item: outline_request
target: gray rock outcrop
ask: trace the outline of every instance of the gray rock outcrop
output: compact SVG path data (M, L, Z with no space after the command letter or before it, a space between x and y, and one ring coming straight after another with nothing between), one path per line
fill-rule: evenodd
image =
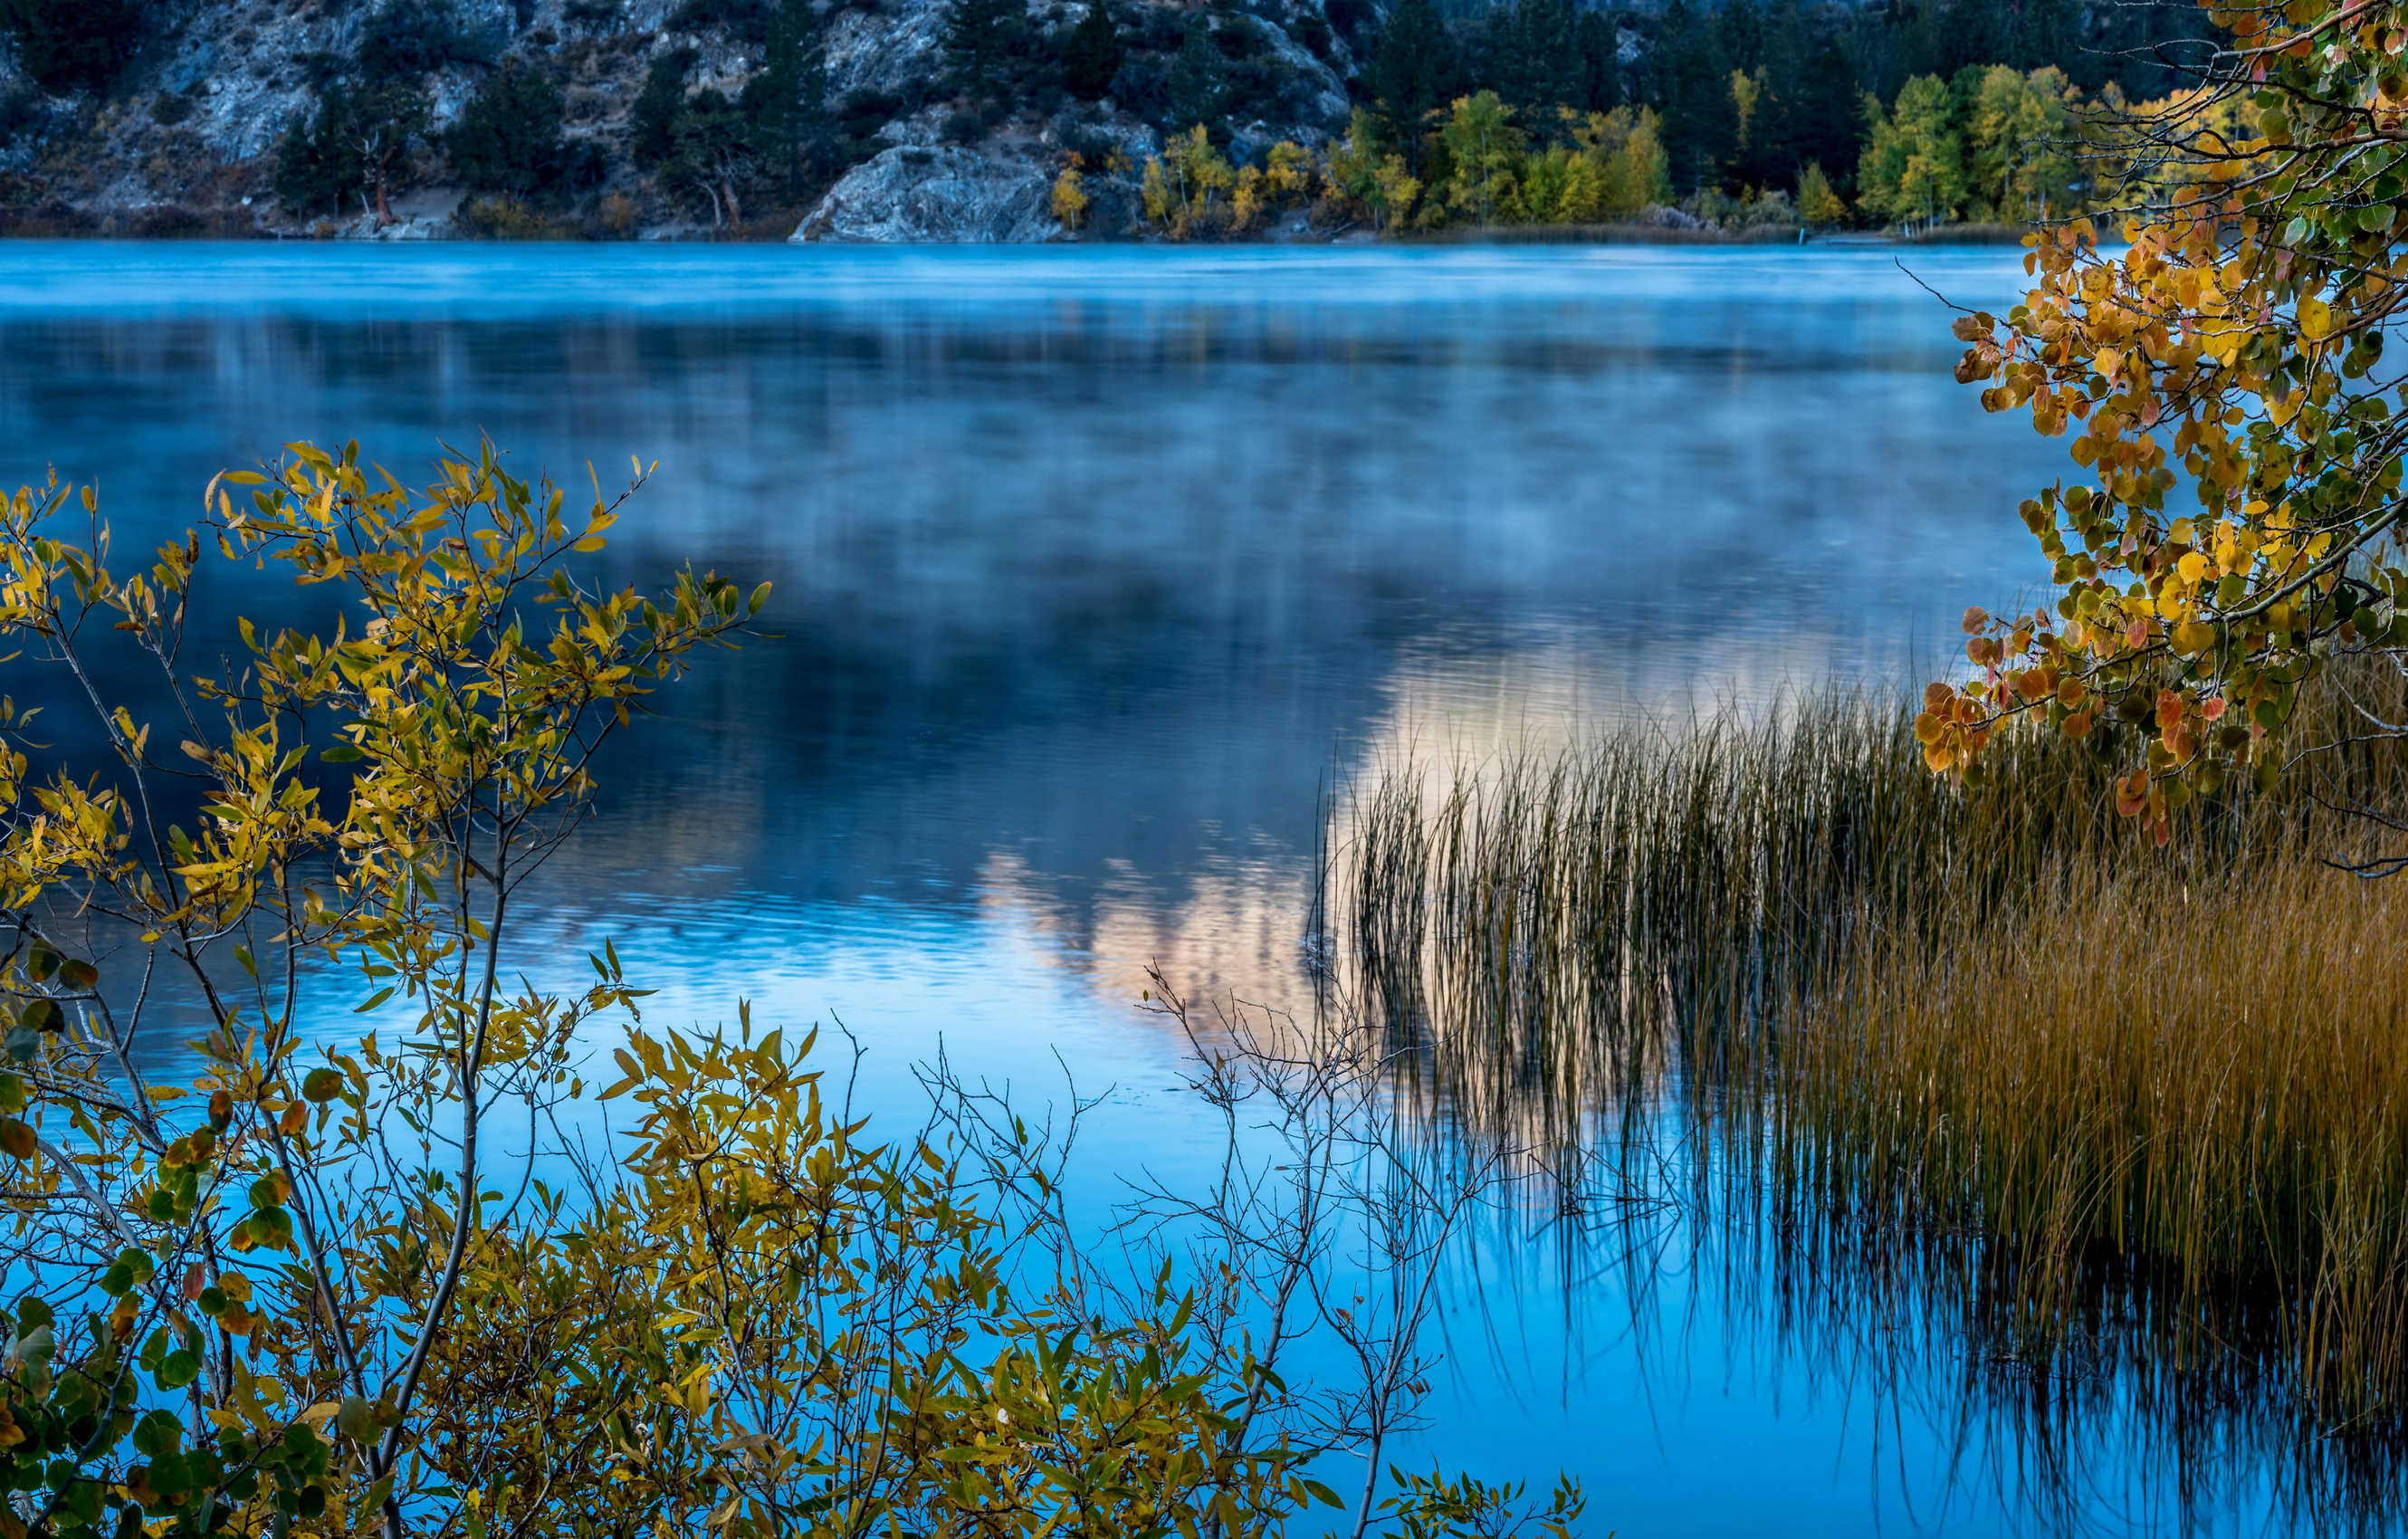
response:
M1050 180L1039 168L956 147L899 146L883 151L846 174L806 216L791 239L799 241L980 244L1043 241L1060 235L1061 227L1050 213Z

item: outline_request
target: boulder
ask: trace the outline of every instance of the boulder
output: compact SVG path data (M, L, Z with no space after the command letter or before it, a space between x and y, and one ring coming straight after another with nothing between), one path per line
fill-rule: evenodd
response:
M1050 211L1051 181L1039 168L1025 163L1003 160L964 148L899 146L885 151L846 174L806 216L791 239L890 243L1023 243L1052 239L1062 232Z

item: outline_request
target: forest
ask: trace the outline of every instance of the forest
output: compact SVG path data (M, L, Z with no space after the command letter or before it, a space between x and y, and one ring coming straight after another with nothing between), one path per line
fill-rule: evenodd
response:
M1583 223L1671 202L1727 225L1751 209L1813 224L2026 222L2082 205L2079 158L2063 152L2086 112L2168 96L2183 82L2183 38L2198 30L2189 7L2042 0L1894 0L1863 6L1793 0L1591 7L1562 0L1466 5L1429 0L1219 0L1194 9L1120 0L1032 6L1025 0L944 0L934 63L901 89L832 89L825 41L850 11L881 14L875 0L683 0L657 33L634 32L610 0L570 0L556 18L522 0L511 17L473 17L452 0L385 0L340 29L347 45L294 57L308 108L276 125L274 194L292 215L372 211L381 228L395 195L422 181L466 189L496 219L579 209L624 235L637 219L629 193L686 207L715 229L741 229L751 209L796 209L896 139L892 125L918 116L939 122L943 142L969 146L1038 138L1059 149L1072 183L1056 204L1078 223L1080 170L1140 173L1127 133L1152 131L1155 179L1173 192L1147 199L1147 223L1186 233L1170 215L1190 154L1172 142L1201 127L1204 192L1227 203L1247 168L1267 187L1280 141L1314 155L1288 201L1333 199L1383 224ZM0 149L22 148L58 120L61 93L106 101L139 74L146 31L173 32L172 0L0 0L21 84L0 106ZM580 82L619 79L608 133L574 127ZM155 96L149 116L169 127L195 111L200 84ZM468 87L465 106L437 114L446 80Z

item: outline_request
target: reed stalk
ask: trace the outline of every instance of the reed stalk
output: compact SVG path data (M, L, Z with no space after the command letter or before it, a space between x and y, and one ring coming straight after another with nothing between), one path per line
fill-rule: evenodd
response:
M2388 836L2344 808L2408 806L2408 748L2361 737L2359 706L2396 721L2403 686L2387 666L2344 672L2305 704L2291 741L2313 751L2269 792L2239 786L2196 809L2172 846L2158 851L2114 815L2100 746L2035 733L2012 738L1978 780L1954 785L1924 769L1902 701L1867 691L1825 691L1762 712L1717 712L1679 730L1628 727L1558 752L1455 765L1380 765L1341 806L1326 879L1342 984L1391 1037L1410 1089L1460 1125L1612 1159L1660 1158L1673 1115L1690 1153L1794 1220L1842 1221L1871 1236L1967 1234L1985 1244L1983 1317L2012 1352L2046 1355L2074 1337L2110 1273L2162 1324L2152 1349L2180 1357L2250 1329L2326 1424L2352 1427L2408 1413L2408 885L2358 880L2322 862Z

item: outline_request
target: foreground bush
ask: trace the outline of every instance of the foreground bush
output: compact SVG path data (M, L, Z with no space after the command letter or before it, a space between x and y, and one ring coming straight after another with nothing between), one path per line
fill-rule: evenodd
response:
M652 1031L608 942L580 993L513 984L534 874L590 810L595 755L705 652L737 644L768 596L688 570L656 597L591 588L573 570L617 517L602 498L573 518L559 489L512 478L490 448L413 493L357 461L304 445L266 475L227 474L210 487L208 539L228 560L279 564L345 600L329 634L241 628L242 662L201 678L180 667L205 543L192 533L133 575L115 570L92 494L23 489L0 512L0 632L93 716L104 762L34 774L34 705L0 702L0 1164L9 1282L0 1404L0 1535L718 1533L1260 1535L1340 1497L1306 1474L1311 1460L1353 1451L1375 1470L1429 1367L1413 1344L1427 1287L1394 1287L1401 1312L1331 1310L1329 1223L1409 1210L1382 1197L1375 1077L1340 1055L1244 1077L1224 1058L1208 1075L1226 1107L1259 1093L1291 1114L1263 1156L1232 1150L1241 1187L1137 1215L1171 1240L1097 1253L1082 1248L1061 1198L1064 1145L997 1102L938 1077L932 1131L878 1143L823 1101L809 1046L751 1026L691 1036ZM1570 1531L1577 1489L1526 1505L1515 1489L1405 1475L1384 1500L1368 1481L1350 1518L1432 1533ZM604 1021L625 1032L604 1100L636 1109L618 1153L595 1157L562 1127ZM1365 1367L1360 1386L1324 1394L1281 1375L1296 1341L1334 1329ZM408 1027L347 1043L307 1037L337 1007L407 1010ZM146 658L157 689L124 704L101 693L122 663L104 642ZM1436 1251L1389 1248L1373 1276L1428 1275ZM1416 1216L1415 1244L1447 1231Z

